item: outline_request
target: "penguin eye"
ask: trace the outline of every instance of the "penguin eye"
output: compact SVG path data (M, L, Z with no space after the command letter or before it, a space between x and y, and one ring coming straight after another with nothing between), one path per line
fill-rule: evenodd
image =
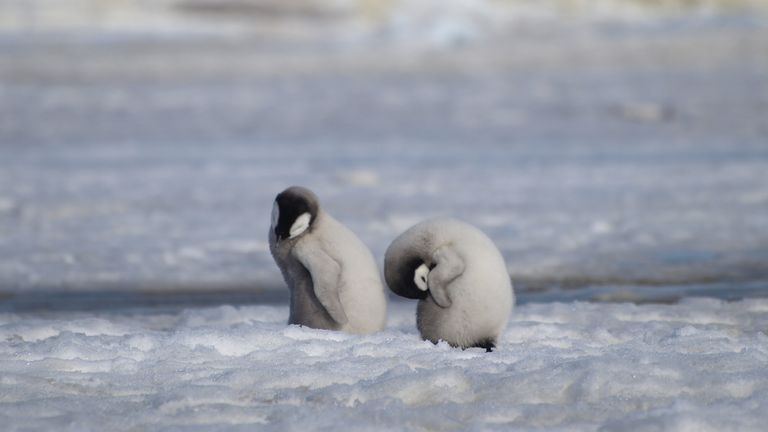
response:
M423 291L428 291L428 275L430 270L426 264L422 264L414 271L414 283L416 284L417 288Z
M301 234L309 228L311 217L309 212L299 215L291 227L289 231L289 238L293 238Z
M271 225L273 228L277 226L279 218L279 212L280 214L278 202L276 200L273 204L271 215Z

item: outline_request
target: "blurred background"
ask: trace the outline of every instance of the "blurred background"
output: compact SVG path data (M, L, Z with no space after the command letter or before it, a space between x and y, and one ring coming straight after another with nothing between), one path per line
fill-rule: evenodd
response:
M268 251L266 236L273 197L288 185L304 185L316 191L327 210L355 231L372 249L380 263L390 241L410 225L430 216L453 215L479 226L495 240L505 258L521 300L670 301L694 294L731 299L768 295L768 1L755 0L0 0L0 308L13 310L185 303L285 301L287 291Z

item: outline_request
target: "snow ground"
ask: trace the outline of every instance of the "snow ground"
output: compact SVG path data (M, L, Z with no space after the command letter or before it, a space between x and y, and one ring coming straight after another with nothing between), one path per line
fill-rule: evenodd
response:
M138 288L154 290L284 289L267 249L266 233L273 196L289 184L313 187L328 210L360 235L380 260L390 240L411 224L436 214L460 217L488 232L499 245L518 288L550 288L558 286L719 284L726 287L768 279L768 62L768 30L761 25L716 23L699 28L677 24L651 29L590 27L582 32L545 35L520 34L515 44L415 55L384 51L272 52L248 39L237 43L196 39L107 42L5 39L0 48L0 279L2 291L99 291Z
M514 24L450 11L431 22L427 0L389 22L380 37L339 45L338 33L310 44L300 37L265 42L258 34L242 38L208 33L214 25L192 31L181 23L168 34L152 33L170 21L136 22L128 11L94 10L99 16L64 22L67 28L0 34L0 430L317 430L352 425L361 430L509 430L762 430L767 422L768 302L768 215L768 29L762 16L585 23ZM363 337L286 326L285 288L266 248L266 232L273 195L292 183L315 188L329 211L359 234L380 260L389 241L415 221L435 215L459 216L490 233L504 254L521 302L496 353L460 351L419 341L412 303L393 302L387 331ZM77 29L83 23L109 12L116 33ZM583 303L576 300L676 302L672 304Z
M414 303L398 302L391 305L387 330L368 336L356 336L284 325L288 308L281 306L222 307L158 312L148 310L119 313L0 314L0 420L5 431L36 430L80 431L99 430L326 430L342 428L361 430L511 430L761 431L768 420L768 299L753 299L729 303L711 299L688 299L674 305L591 304L583 302L527 304L517 308L497 350L491 354L477 348L463 351L421 341L415 328Z

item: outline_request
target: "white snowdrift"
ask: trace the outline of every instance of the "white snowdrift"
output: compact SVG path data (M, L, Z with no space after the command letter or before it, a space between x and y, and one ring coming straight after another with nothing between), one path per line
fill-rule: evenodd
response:
M165 314L150 311L116 314L0 315L0 420L4 430L308 430L348 428L359 430L508 430L515 427L524 430L761 430L768 421L768 300L758 299L732 303L690 298L677 305L653 305L566 303L533 304L518 306L497 351L488 354L479 349L458 350L421 341L415 329L413 303L393 303L387 331L368 336L355 336L285 325L287 306L218 307Z

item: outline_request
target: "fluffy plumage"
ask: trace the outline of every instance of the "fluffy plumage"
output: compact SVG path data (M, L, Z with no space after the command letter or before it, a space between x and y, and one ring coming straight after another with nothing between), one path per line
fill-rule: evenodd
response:
M422 222L410 228L393 241L386 252L384 272L387 284L394 293L407 298L419 299L417 311L417 325L422 337L435 343L441 339L458 348L481 347L490 351L506 326L514 301L512 284L502 256L491 240L478 229L466 223L453 219L434 219ZM430 270L426 275L427 290L420 289L425 274L423 264Z
M289 323L303 325L314 328L339 330L351 333L365 334L383 329L386 318L386 296L376 263L370 251L355 234L320 208L317 197L310 190L299 187L290 187L277 196L269 236L270 250L291 292Z

